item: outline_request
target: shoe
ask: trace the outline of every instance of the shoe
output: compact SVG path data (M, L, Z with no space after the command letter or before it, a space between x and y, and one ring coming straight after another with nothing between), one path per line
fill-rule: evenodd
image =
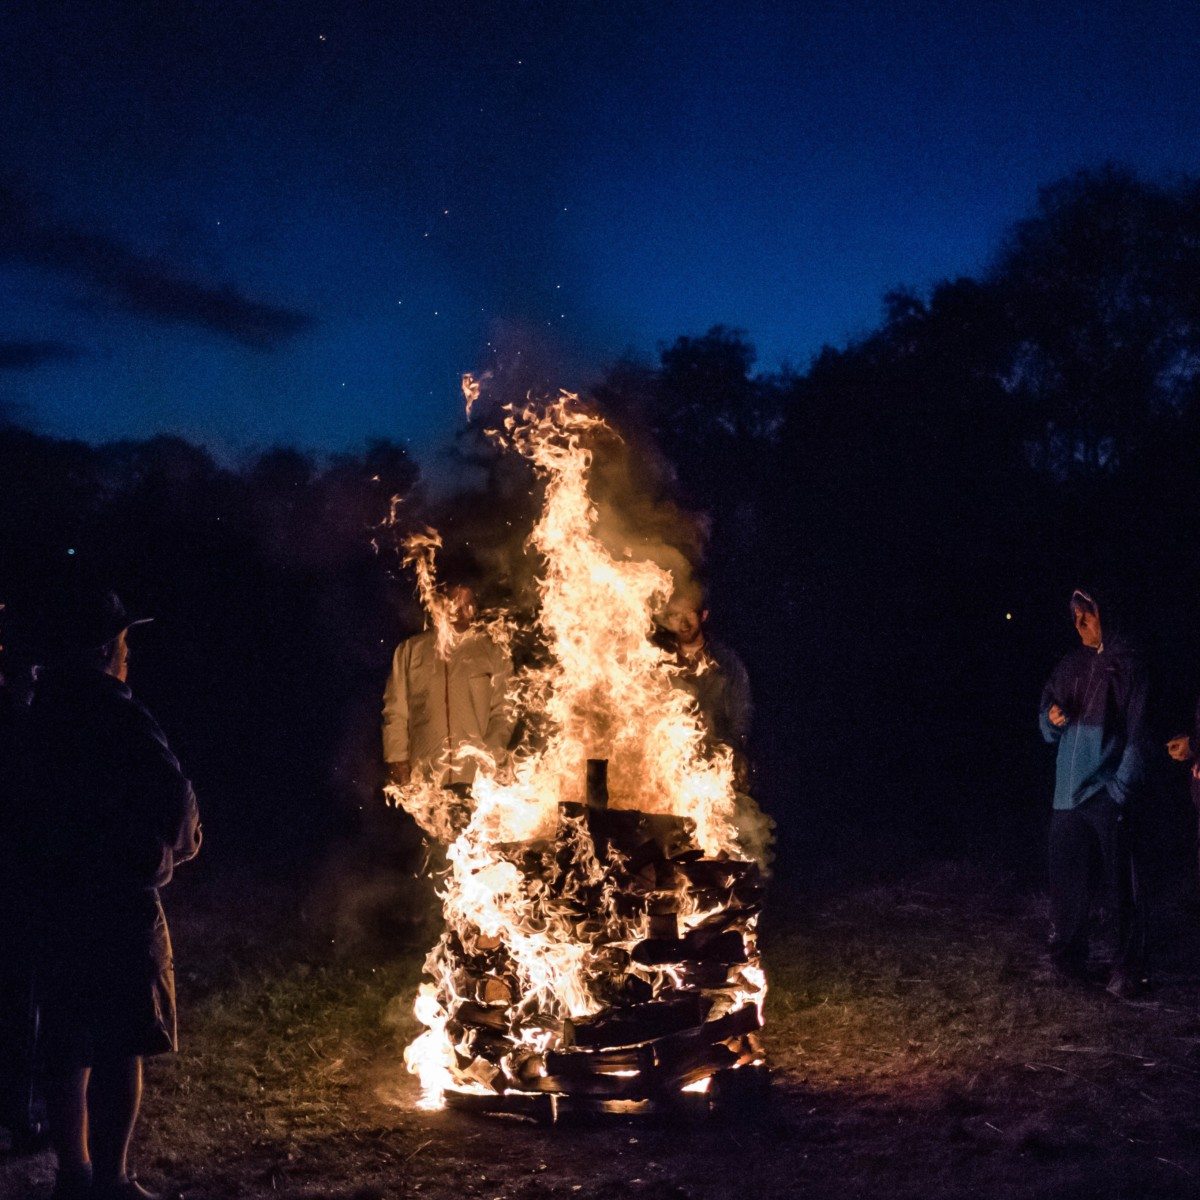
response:
M1105 989L1108 994L1119 1000L1126 1001L1134 1000L1145 997L1150 992L1146 980L1129 975L1124 970L1118 969L1111 974Z

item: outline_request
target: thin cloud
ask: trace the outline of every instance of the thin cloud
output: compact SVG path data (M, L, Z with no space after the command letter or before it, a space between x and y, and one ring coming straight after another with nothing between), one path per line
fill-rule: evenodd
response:
M0 183L0 260L19 262L75 277L87 283L124 308L150 318L202 327L253 349L272 350L316 325L311 315L298 310L251 299L232 287L216 287L190 279L167 263L139 253L116 238L38 213L30 199L11 184Z
M55 341L23 340L0 340L0 371L12 371L29 370L49 363L73 360L82 356L82 349L69 344Z

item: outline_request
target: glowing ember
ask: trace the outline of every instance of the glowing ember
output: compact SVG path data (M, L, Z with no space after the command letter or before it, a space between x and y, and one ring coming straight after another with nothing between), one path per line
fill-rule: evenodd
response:
M420 1077L424 1104L437 1107L447 1094L586 1093L618 1100L641 1099L665 1090L704 1091L714 1072L762 1060L756 1037L766 985L754 941L762 879L738 839L736 814L752 802L736 796L731 754L710 748L692 699L675 681L675 660L650 641L654 613L666 605L675 583L656 563L620 556L602 542L588 484L594 438L616 436L566 392L554 402L507 413L503 441L530 461L545 485L544 505L526 546L539 568L537 629L547 664L517 674L510 695L530 734L504 763L473 747L460 748L479 762L469 806L427 774L389 793L445 848L449 869L441 887L446 930L427 958L415 1013L426 1030L406 1050L407 1066ZM408 556L444 655L455 634L435 584L436 532L410 539ZM505 640L512 632L502 615L488 625L490 635ZM468 405L478 399L479 384L464 377Z

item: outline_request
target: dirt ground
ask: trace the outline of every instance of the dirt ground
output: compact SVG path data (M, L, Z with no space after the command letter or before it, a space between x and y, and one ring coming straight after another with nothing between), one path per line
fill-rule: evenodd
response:
M144 1181L180 1187L189 1198L261 1197L356 1200L390 1197L606 1200L628 1196L675 1200L733 1197L920 1197L1154 1198L1200 1196L1200 916L1188 906L1159 904L1158 984L1147 1002L1120 1003L1097 991L1061 988L1047 976L1040 951L1046 921L1040 899L966 868L945 867L904 882L802 901L777 898L764 935L770 984L765 1035L773 1066L772 1098L764 1115L653 1124L629 1119L547 1128L520 1120L421 1112L399 1054L415 1026L408 1012L422 954L416 947L390 959L314 947L302 913L278 893L246 886L231 903L198 889L173 896L184 1049L179 1057L153 1062L135 1161ZM0 1197L48 1195L52 1162L0 1159Z

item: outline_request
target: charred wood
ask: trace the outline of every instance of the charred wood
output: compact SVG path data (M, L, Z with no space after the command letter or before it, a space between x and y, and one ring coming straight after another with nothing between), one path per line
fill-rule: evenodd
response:
M650 965L662 965L692 962L715 963L731 966L747 961L745 942L742 932L730 930L708 937L693 932L681 939L647 939L637 944L630 954L634 962Z
M458 1006L453 1015L453 1022L465 1027L475 1027L496 1030L508 1030L509 1020L506 1009L498 1007L490 1007L470 1001L464 1001Z
M702 1025L711 1007L711 1002L697 992L667 999L610 1011L594 1018L564 1023L564 1040L566 1044L591 1049L634 1045Z

